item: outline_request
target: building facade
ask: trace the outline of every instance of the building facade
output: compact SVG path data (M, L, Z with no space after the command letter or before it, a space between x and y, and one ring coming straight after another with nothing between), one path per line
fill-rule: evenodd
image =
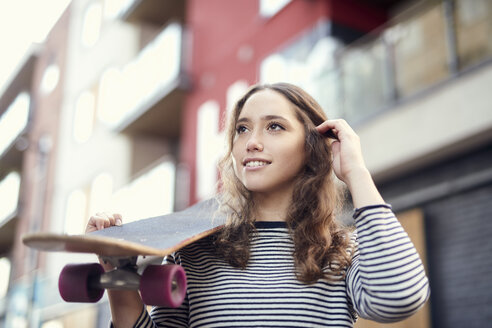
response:
M345 117L361 137L366 162L387 202L391 203L426 264L431 284L431 300L422 311L395 327L485 327L492 318L492 283L487 278L492 272L490 260L492 224L486 207L492 195L492 104L489 100L492 81L492 2L488 0L374 0L204 0L73 0L42 45L32 47L0 95L0 194L5 201L0 208L0 322L0 327L107 327L109 310L106 298L96 305L63 303L57 291L57 278L62 267L69 262L96 261L94 256L37 253L24 247L20 240L24 233L41 230L73 234L83 233L89 215L102 211L123 213L126 222L180 210L215 193L218 179L216 163L223 150L223 122L234 101L254 83L284 81L300 85L317 98L329 117ZM356 327L381 327L385 326L360 319Z

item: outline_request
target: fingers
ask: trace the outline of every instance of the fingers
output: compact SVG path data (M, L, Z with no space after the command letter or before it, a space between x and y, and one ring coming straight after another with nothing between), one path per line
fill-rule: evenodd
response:
M339 131L343 129L344 128L349 127L348 123L345 120L341 119L335 119L331 120L327 120L322 123L315 128L321 133L323 133L331 129L331 130L335 130Z
M117 214L109 215L103 212L99 212L92 216L90 218L86 228L86 233L101 230L113 226L118 226L122 225L122 218L121 214Z
M335 119L333 120L327 120L320 124L316 128L320 133L326 135L330 133L334 135L336 139L341 140L340 138L349 137L358 137L354 130L350 126L345 120L341 119Z
M338 139L337 132L338 132L334 127L330 127L326 120L325 122L324 122L316 127L317 131L324 136L328 138L337 139Z
M122 224L122 215L118 213L114 213L116 214L113 214L113 216L115 220L115 225L117 226L121 226Z

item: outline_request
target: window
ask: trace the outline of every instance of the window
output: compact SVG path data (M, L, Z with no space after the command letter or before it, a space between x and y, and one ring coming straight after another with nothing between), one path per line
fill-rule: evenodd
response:
M170 161L164 161L159 164L114 193L110 202L101 205L110 206L104 208L108 211L112 211L122 214L124 222L126 223L142 219L171 213L174 209L175 167L174 163Z
M20 186L20 175L16 172L10 172L0 183L0 197L1 201L0 212L0 222L6 219L9 219L11 215L15 213L17 209L18 201Z
M66 206L65 225L64 231L68 234L80 234L84 233L84 229L87 222L89 216L87 210L87 197L85 191L78 189L71 192L68 197ZM95 213L90 213L91 215Z
M9 260L6 258L0 258L0 299L5 298L7 295L9 283L11 269L11 265Z
M41 328L64 328L62 321L58 320L52 320L42 323Z
M54 64L50 64L44 71L40 86L42 93L47 94L51 93L56 87L58 84L60 76L60 71L58 65Z
M82 43L85 47L92 47L98 40L100 35L100 31L102 23L102 6L100 2L95 2L90 4L86 10L83 20L82 33L81 39Z
M113 180L112 176L108 173L102 173L97 176L93 179L91 186L89 208L90 208L89 212L91 216L92 215L97 212L103 212L109 210L108 207L110 203L113 191Z
M277 13L288 4L291 0L259 0L259 5L260 15L265 17L269 17L273 16Z
M228 112L232 110L237 100L245 94L248 88L248 84L247 82L243 80L239 80L230 85L228 89L227 90L227 110Z
M196 159L197 181L197 195L198 199L205 199L212 196L216 190L217 174L218 176L216 164L219 157L223 150L223 143L222 136L219 132L219 104L215 101L208 101L201 105L198 111L197 124L197 148Z

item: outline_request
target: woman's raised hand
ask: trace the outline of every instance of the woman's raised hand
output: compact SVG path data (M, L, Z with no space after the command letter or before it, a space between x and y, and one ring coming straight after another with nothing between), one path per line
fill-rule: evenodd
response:
M112 215L106 213L100 212L102 213L97 213L93 216L91 216L88 223L86 227L86 233L104 229L113 226L118 226L122 225L122 215L117 213Z
M338 139L332 143L333 167L336 176L348 186L351 194L354 207L359 208L365 206L379 204L383 204L384 200L379 193L364 162L360 142L360 138L348 124L347 122L341 119L335 120L328 120L317 126L317 130L323 134L331 129Z
M333 163L333 168L335 173L338 178L347 184L349 184L351 179L367 171L363 158L359 137L344 119L336 119L334 120L328 120L316 127L318 131L323 134L330 130L337 136L337 140L332 143Z

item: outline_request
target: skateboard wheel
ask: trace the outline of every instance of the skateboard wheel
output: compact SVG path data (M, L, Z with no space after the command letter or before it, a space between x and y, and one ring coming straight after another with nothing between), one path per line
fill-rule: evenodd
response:
M60 274L58 286L61 297L67 302L73 302L94 303L100 300L104 293L104 289L91 286L91 281L99 279L104 272L103 267L99 264L93 263L91 264L66 265Z
M179 307L182 303L185 297L187 284L186 283L186 275L184 269L178 265L149 265L143 272L140 284L140 290L143 302L148 305L163 306L173 308Z

